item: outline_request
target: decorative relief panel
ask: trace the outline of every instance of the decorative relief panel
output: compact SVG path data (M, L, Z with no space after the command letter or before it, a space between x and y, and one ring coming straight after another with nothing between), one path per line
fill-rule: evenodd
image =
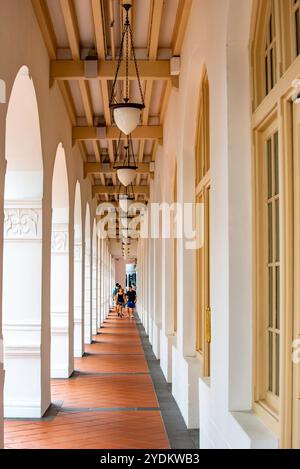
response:
M52 230L51 243L51 252L54 253L68 253L69 249L69 234L67 225L54 225Z
M79 262L82 261L82 245L81 243L79 244L75 244L74 249L74 260Z
M6 208L4 211L4 237L7 239L34 239L38 238L40 218L41 214L39 210L28 208Z

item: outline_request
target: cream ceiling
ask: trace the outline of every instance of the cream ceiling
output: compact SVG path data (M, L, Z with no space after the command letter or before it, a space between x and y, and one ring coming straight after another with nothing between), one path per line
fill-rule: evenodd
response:
M121 0L31 0L51 59L50 74L50 83L57 81L63 95L73 128L73 141L79 146L82 156L85 174L91 180L93 195L99 201L116 201L119 190L116 172L112 169L119 131L113 124L109 107L109 95L116 67L116 62L124 18ZM150 172L150 162L155 161L156 150L163 137L162 125L170 93L172 86L178 86L178 76L170 76L170 58L180 55L183 38L192 0L133 0L130 15L146 107L142 115L141 124L132 135L135 155L139 165L134 185L136 199L143 201L148 199L150 178L154 175ZM91 77L86 75L84 59L92 54L98 62L96 66L96 73ZM134 99L138 92L136 78L130 66L130 99ZM126 75L121 68L121 77Z

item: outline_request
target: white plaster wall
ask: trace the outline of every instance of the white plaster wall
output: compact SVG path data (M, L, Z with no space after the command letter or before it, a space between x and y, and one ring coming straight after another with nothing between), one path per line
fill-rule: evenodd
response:
M194 151L199 92L203 67L206 66L210 85L211 186L211 281L212 336L211 353L211 379L201 378L200 361L195 352L195 252L186 250L182 242L178 242L177 276L178 280L178 328L176 343L172 345L172 391L189 428L200 427L200 440L202 448L237 448L274 447L277 443L274 437L251 411L252 403L252 322L251 290L252 286L251 243L251 137L250 119L251 111L249 54L248 50L252 0L194 0L181 55L180 89L172 91L164 124L164 141L156 156L156 173L151 188L151 200L170 200L172 187L170 181L175 159L177 160L178 202L193 202L195 180ZM154 305L150 298L148 318L150 340L156 349L156 330ZM155 276L162 280L161 271L150 267L148 274L151 292ZM155 250L150 240L148 254L151 263L155 257ZM166 340L163 335L161 353L167 354ZM165 371L169 360L165 355L161 360ZM165 315L172 314L171 310L163 310Z
M126 276L126 265L125 261L123 257L115 259L115 283L118 283L124 287L125 286Z

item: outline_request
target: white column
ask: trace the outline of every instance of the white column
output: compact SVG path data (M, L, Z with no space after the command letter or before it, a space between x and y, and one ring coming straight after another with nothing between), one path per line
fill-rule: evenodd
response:
M74 357L82 357L84 352L84 310L82 290L83 288L83 284L82 280L83 276L83 262L82 241L75 239L74 254Z
M153 281L154 285L154 317L153 340L153 350L155 354L158 359L160 358L160 337L162 317L161 313L162 299L161 297L162 293L162 260L161 239L159 238L154 240L154 271L153 273L154 277Z
M70 337L71 333L70 326L69 295L69 225L64 223L52 223L52 229L51 252L51 378L66 378L70 376L73 370L70 364Z
M97 235L97 300L96 305L97 313L97 330L99 330L101 326L101 313L100 315L101 309L101 241L99 237Z
M104 321L104 273L105 275L104 268L104 241L101 237L101 275L100 284L101 288L100 295L100 309L101 325Z
M149 339L151 344L153 344L153 333L154 311L154 297L155 293L154 286L154 240L150 238L149 260L149 287L150 293L149 310L148 331Z
M86 240L85 251L85 299L84 304L85 308L84 323L84 344L91 344L92 340L92 331L91 308L91 252L89 242L88 244Z
M45 378L43 374L43 363L41 359L41 318L42 298L42 201L6 201L4 215L4 242L3 265L3 324L5 381L4 392L4 416L9 417L32 418L40 418L47 409L43 407L42 398L43 388L45 384Z
M161 286L162 290L161 301L162 326L161 341L160 345L161 349L160 360L161 358L161 367L168 382L172 382L172 347L175 343L176 337L174 333L174 271L176 267L174 264L174 246L175 240L171 239L162 239L162 279Z

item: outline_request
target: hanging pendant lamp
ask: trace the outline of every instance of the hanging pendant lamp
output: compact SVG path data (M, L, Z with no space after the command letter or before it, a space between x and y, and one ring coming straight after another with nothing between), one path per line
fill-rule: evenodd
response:
M129 11L132 6L129 2L122 5L126 12L126 17L123 30L116 72L114 80L109 104L113 114L114 121L117 126L124 134L128 135L133 132L140 122L141 111L145 108L144 99L140 79L134 46L132 29L129 19ZM129 72L130 50L132 53L140 94L141 102L130 102L129 93ZM123 90L123 101L117 100L117 85L121 64L125 54L125 67L126 72L125 81L125 93Z
M126 145L122 146L121 136L120 136L117 148L117 152L115 158L114 167L117 171L117 175L120 182L123 186L127 187L132 184L136 176L136 172L137 166L135 160L133 147L132 140L130 136L127 137L127 141Z

